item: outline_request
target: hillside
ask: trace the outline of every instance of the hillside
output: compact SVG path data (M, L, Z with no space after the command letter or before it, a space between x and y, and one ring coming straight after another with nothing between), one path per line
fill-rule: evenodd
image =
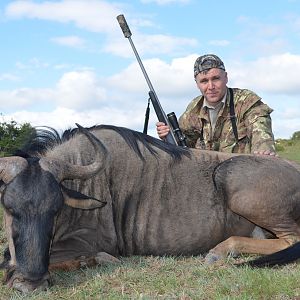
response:
M298 132L294 134L292 138L288 140L282 139L277 139L276 142L276 149L279 156L285 158L296 161L300 163L300 143L299 132Z

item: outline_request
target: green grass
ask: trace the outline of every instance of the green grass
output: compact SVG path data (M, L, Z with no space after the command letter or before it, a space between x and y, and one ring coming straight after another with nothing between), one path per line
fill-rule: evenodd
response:
M263 269L252 269L248 267L237 267L233 265L235 260L229 259L225 262L219 262L213 265L205 265L202 257L175 258L171 257L136 257L123 258L121 264L108 265L91 269L83 269L72 272L56 272L51 274L53 286L44 292L35 292L27 297L0 284L0 299L28 299L32 300L63 299L70 300L93 299L141 299L145 300L162 299L179 299L183 300L194 299L241 299L245 300L256 299L300 299L300 264L292 264L281 268ZM280 156L300 162L300 140L292 143L281 139L277 145L282 150L278 152ZM6 242L3 230L0 230L0 254L2 255ZM3 280L3 271L0 271L0 280ZM2 220L2 209L0 209L0 217ZM243 257L247 259L251 257Z
M85 299L294 299L300 296L299 280L300 276L300 267L295 264L281 268L256 270L247 267L239 268L232 265L233 260L209 266L205 265L202 258L192 257L188 258L156 257L132 257L122 259L122 264L81 270L73 272L63 272L51 274L55 285L45 292L35 293L29 296L24 296L3 286L0 287L1 299L70 299L74 300Z
M293 160L300 163L300 140L285 140L279 139L277 140L276 141L276 145L277 151L279 156L285 158L292 160Z

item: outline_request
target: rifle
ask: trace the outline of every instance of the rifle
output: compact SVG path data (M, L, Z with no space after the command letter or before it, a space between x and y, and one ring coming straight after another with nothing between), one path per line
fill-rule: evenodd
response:
M171 129L165 139L169 143L175 145L179 145L183 147L187 147L186 138L179 127L178 121L176 116L174 112L172 112L166 115L161 105L154 89L141 60L137 51L131 38L131 32L123 14L117 16L117 19L125 37L128 38L134 53L142 71L147 83L150 90L149 93L149 97L151 101L158 119L161 122L165 123ZM144 131L145 133L145 128Z

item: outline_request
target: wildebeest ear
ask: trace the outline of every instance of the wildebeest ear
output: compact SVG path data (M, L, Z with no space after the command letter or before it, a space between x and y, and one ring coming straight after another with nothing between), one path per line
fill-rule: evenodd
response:
M97 198L90 197L81 193L77 191L73 190L67 188L61 184L61 188L64 198L64 200L65 204L69 206L74 208L85 209L87 210L90 209L100 208L106 205L107 203L106 201L95 199Z

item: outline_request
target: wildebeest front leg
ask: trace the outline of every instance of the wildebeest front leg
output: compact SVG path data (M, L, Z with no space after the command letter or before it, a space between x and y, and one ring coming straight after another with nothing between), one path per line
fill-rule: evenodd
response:
M100 252L93 256L88 257L84 256L81 256L76 259L67 260L59 262L51 263L49 266L49 271L61 270L66 271L71 271L79 269L85 267L93 267L99 265L107 264L112 263L120 263L121 261L117 258L105 252Z
M215 247L209 251L205 258L205 262L210 264L229 255L236 256L243 253L252 254L262 254L267 255L281 250L286 248L292 244L291 240L285 239L256 239L245 237L233 236L220 243Z

